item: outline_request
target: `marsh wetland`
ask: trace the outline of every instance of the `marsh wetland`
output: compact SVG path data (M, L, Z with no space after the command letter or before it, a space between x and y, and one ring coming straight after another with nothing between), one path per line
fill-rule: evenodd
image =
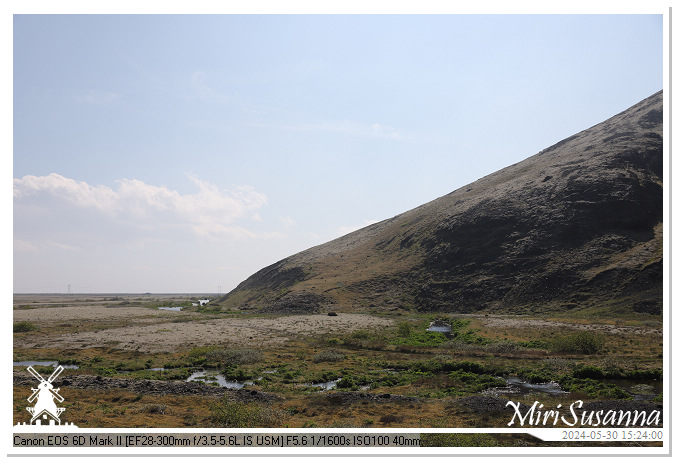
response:
M547 407L566 401L607 402L618 407L662 408L662 317L630 314L609 320L589 321L580 314L546 315L435 314L369 308L330 316L326 314L268 315L242 310L226 310L218 306L191 307L192 295L14 295L14 423L24 421L33 379L25 372L28 362L42 362L34 367L41 373L51 374L55 362L72 367L62 373L56 384L64 396L65 418L81 427L439 427L506 427L512 413L503 406L510 399L529 405L538 400ZM451 331L429 330L433 321ZM182 312L161 310L162 306L183 308Z

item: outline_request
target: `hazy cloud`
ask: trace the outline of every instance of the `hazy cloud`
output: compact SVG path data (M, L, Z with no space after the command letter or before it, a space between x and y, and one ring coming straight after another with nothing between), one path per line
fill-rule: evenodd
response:
M401 139L402 137L395 128L385 125L376 123L371 126L373 136L385 138Z
M55 173L46 176L36 176L28 175L20 179L13 179L13 197L16 199L33 196L40 194L45 194L66 200L78 207L89 207L103 210L116 208L116 193L110 188L106 186L91 186L84 182L78 182L72 179L67 178Z
M282 225L284 229L287 229L292 227L296 225L296 221L295 220L291 218L286 216L287 217L279 217L278 220Z
M206 83L206 73L203 71L194 71L189 78L189 88L191 93L188 98L194 98L203 101L211 101L226 102L230 99L226 95L217 91Z
M38 252L38 247L35 245L27 241L18 239L14 239L13 245L14 249L14 250L24 252Z
M109 220L108 226L125 229L140 229L150 233L154 231L187 230L198 236L207 237L225 236L238 238L251 237L257 235L241 225L233 224L238 220L250 218L267 203L267 197L250 186L239 186L228 191L190 174L189 177L197 188L197 192L184 194L164 186L151 185L136 179L123 179L116 181L116 188L100 185L92 185L53 173L46 176L25 176L20 179L14 179L13 190L15 209L22 218L32 215L39 222L41 213L52 214L63 213L60 217L69 216L69 221L59 221L63 228L74 223L86 224L104 220ZM19 248L29 250L29 246L19 240ZM55 228L58 224L50 223L50 227ZM102 214L93 218L93 212Z
M361 137L391 139L402 139L403 137L396 128L379 123L367 124L343 120L345 121L298 122L296 123L253 123L252 125L258 127L265 127L280 128L295 131L312 131L343 133L349 135Z
M105 104L110 103L120 98L120 95L112 92L88 91L86 94L75 96L76 102L86 104Z

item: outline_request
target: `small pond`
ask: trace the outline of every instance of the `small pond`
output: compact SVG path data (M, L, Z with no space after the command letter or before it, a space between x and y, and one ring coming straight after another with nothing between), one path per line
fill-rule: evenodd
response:
M249 385L254 385L254 381L248 381L242 382L227 380L225 379L224 375L220 374L218 369L209 369L207 370L202 370L192 373L186 381L186 382L197 381L202 381L208 384L215 382L219 384L220 386L233 389L240 389Z
M452 331L453 330L449 327L437 326L431 326L426 330L428 331L446 333L451 333Z
M545 383L532 383L524 381L514 377L506 378L507 385L506 389L508 389L507 393L514 393L523 394L539 392L545 393L554 396L567 394L570 392L563 390L559 384L553 381Z
M182 309L182 307L159 307L157 308L163 310L176 311L181 311Z
M342 378L338 378L338 379L332 381L315 383L310 384L310 386L314 387L318 387L322 389L323 390L329 390L335 387Z
M439 320L438 320L431 322L430 325L425 331L439 332L447 334L449 334L453 331L451 325Z

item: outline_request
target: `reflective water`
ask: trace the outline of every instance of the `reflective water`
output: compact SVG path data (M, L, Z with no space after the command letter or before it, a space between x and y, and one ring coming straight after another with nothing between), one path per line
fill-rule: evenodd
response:
M434 320L436 321L431 322L429 328L425 329L428 331L447 333L451 333L452 331L452 327L448 324L444 322L439 320Z
M220 374L218 369L208 369L195 372L188 377L187 382L196 381L202 381L208 384L211 383L216 383L223 387L234 389L240 389L248 385L253 385L254 381L248 381L242 382L227 380L225 379L224 375Z
M342 380L343 379L339 378L337 379L332 381L316 383L312 383L311 386L314 387L318 387L322 389L323 390L329 390L337 386L338 382Z
M427 330L427 331L440 332L444 333L448 333L452 332L452 329L450 327L440 326L430 326Z
M181 311L182 309L182 307L158 307L158 309L174 311Z
M513 389L519 393L523 393L542 392L553 396L566 394L570 393L562 389L563 388L557 383L552 381L545 383L531 383L523 381L517 378L506 378L508 388Z
M557 383L552 381L545 383L531 383L515 377L505 378L506 382L506 387L496 387L485 391L485 393L493 394L516 395L524 395L532 393L544 393L552 396L567 395L571 393L566 391ZM601 382L616 385L632 395L634 400L644 400L649 401L662 392L662 381L647 381L643 383L637 381L625 379L606 379Z

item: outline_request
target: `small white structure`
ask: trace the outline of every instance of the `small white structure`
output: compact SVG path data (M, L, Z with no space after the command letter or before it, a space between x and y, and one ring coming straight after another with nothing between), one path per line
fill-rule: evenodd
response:
M209 298L204 300L199 300L200 307L201 306L203 306L210 302Z

